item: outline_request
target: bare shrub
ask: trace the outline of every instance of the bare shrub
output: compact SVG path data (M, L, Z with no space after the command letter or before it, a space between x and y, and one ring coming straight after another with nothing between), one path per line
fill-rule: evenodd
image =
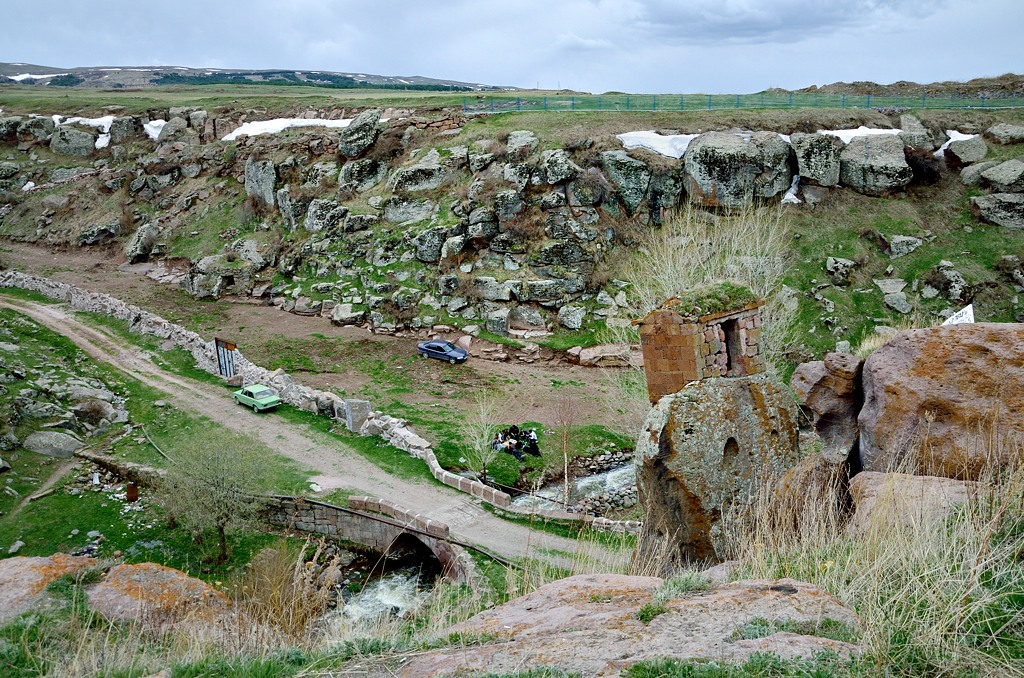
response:
M508 407L488 391L480 391L474 394L472 407L460 420L459 431L466 446L466 455L471 469L477 472L482 482L486 482L488 465L492 463L500 452L491 444L502 420L502 415Z
M403 140L404 130L396 127L389 127L380 134L375 142L367 151L365 157L380 162L387 164L391 164L393 160L403 155L406 150Z

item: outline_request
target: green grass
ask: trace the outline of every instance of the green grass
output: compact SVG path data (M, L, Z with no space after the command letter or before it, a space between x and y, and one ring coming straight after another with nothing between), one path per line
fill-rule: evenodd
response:
M843 659L833 653L823 652L809 659L783 659L773 654L756 653L743 663L733 664L702 660L684 660L669 658L646 660L630 666L622 674L628 678L749 678L775 677L826 678L833 676L875 675L866 662Z
M0 288L0 296L8 296L16 299L20 299L37 303L50 304L55 304L60 302L38 292L21 288L13 287Z
M768 620L757 616L741 628L734 631L731 636L731 640L750 640L769 636L779 632L783 632L820 637L847 643L855 644L860 641L861 633L856 629L844 622L829 618L824 618L818 621Z

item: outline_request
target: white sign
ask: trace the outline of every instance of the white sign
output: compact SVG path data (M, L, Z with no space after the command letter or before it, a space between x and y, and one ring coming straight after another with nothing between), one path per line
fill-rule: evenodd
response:
M973 323L975 322L973 310L973 304L970 304L952 315L941 324L944 326L965 323Z

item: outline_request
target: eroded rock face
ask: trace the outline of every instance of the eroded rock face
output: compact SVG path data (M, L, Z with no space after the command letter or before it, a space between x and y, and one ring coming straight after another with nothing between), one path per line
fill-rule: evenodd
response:
M799 458L796 404L782 385L771 375L764 373L745 377L715 378L694 382L677 393L663 397L648 416L636 446L638 493L645 510L644 534L638 542L653 545L667 541L674 564L716 559L717 525L723 510L732 502L748 496L751 491L795 465Z
M840 170L840 178L843 185L863 194L873 196L885 196L896 192L908 185L913 177L913 171L906 161L903 139L893 135L871 135L856 137L850 141L841 153Z
M812 424L823 442L822 454L828 459L835 462L845 462L856 448L858 437L857 417L861 404L860 377L862 360L850 354L828 353L823 360L800 364L795 370L790 383L797 397L813 414Z
M269 160L254 160L250 158L246 161L244 177L246 195L254 196L266 205L271 206L275 204L275 194L276 172L274 163Z
M682 659L711 659L741 662L755 652L769 650L788 658L805 657L828 648L844 656L860 651L856 646L818 637L781 633L750 641L735 641L731 636L757 616L769 620L817 621L828 618L859 628L859 617L831 595L812 585L790 579L738 581L717 586L713 590L666 601L666 611L645 625L636 615L663 583L659 578L601 574L574 576L548 584L527 595L482 613L443 632L494 638L493 642L474 647L447 648L417 655L402 667L401 677L516 673L526 666L546 666L586 676L617 675L632 664L651 658L670 656Z
M860 429L860 457L864 471L896 471L955 478L975 478L988 464L1008 462L1015 449L1011 444L991 445L987 441L993 434L1005 440L1024 436L1024 324L977 323L902 331L867 358L863 370L864 403L857 421Z

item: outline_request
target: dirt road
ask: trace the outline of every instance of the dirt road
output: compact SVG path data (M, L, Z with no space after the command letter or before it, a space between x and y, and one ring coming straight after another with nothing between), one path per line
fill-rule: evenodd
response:
M222 390L166 372L133 347L125 347L114 337L80 322L61 306L40 304L9 298L0 298L0 306L13 309L65 336L96 360L112 365L128 375L165 394L174 406L206 417L229 429L255 436L271 448L317 474L312 480L326 491L342 488L393 500L403 506L450 525L453 538L481 546L508 559L537 558L565 567L582 546L579 542L504 521L488 512L473 498L433 482L414 482L390 476L339 441L328 444L314 440L311 434L281 418L258 415L237 406ZM598 569L613 571L624 556L611 553L592 544L585 544L587 558L607 565Z

